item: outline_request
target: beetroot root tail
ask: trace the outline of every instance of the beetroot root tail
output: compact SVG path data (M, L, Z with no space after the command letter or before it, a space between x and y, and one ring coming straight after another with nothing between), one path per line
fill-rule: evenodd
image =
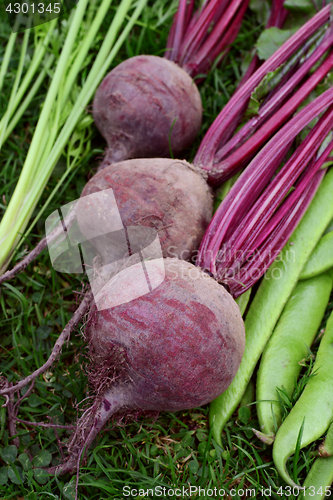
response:
M20 261L11 269L6 272L0 276L0 285L4 282L12 279L18 274L22 272L29 264L35 260L50 243L62 236L64 231L63 224L60 224L46 237L43 238L31 252L30 252ZM64 220L67 230L70 226L74 220L76 216L76 211L72 210Z
M68 447L68 451L69 455L66 462L55 467L48 469L49 474L62 475L68 473L78 473L79 469L80 461L84 451L88 450L94 440L113 414L124 408L126 408L130 400L129 393L130 384L120 384L106 390L104 394L87 410L84 413L77 423L76 430L69 442Z
M0 396L18 391L19 390L36 379L39 375L43 373L53 364L60 354L63 346L69 338L71 333L78 325L88 310L93 298L92 292L89 290L85 295L80 305L74 313L70 321L69 321L60 335L53 348L50 356L46 363L27 377L11 387L6 387L0 390Z

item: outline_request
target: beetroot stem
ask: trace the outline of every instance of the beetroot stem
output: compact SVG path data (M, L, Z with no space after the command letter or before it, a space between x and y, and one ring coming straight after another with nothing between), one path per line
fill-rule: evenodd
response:
M237 35L241 24L242 19L248 6L249 0L237 0L230 3L230 4L222 16L213 28L206 41L193 53L182 50L183 56L181 60L185 69L194 65L197 67L197 74L203 71L203 65L207 66L211 65L210 61L213 62L218 55L227 45L231 44ZM221 40L221 34L224 34Z
M238 224L263 190L276 170L278 162L280 162L298 133L315 117L333 103L333 89L329 89L304 108L276 133L254 158L233 186L216 212L206 232L201 244L198 255L197 264L216 275L215 260L222 242L229 228Z
M231 140L216 152L214 163L218 163L225 159L236 146L243 143L250 135L258 129L268 117L272 115L279 108L281 108L279 112L265 125L265 131L259 131L266 139L268 135L273 133L280 123L275 124L274 120L280 115L284 119L291 115L298 106L301 101L305 99L317 84L317 80L318 74L316 78L310 78L296 94L298 97L292 104L289 100L282 109L280 106L302 80L310 70L319 60L322 56L333 44L333 33L318 48L309 58L306 62L302 64L296 73L285 83L259 111L257 116L250 119L242 128L238 133L233 136ZM230 155L226 160L227 168L219 176L219 182L222 178L226 179L235 174L237 164ZM324 69L324 74L321 70L322 79L333 64L332 59ZM214 170L218 168L223 170L223 162L218 167L214 164ZM244 154L240 161L244 160ZM246 143L249 148L249 141ZM256 147L260 148L260 144Z
M176 61L178 57L180 47L184 33L184 27L186 14L187 4L187 0L180 0L177 13L176 14L174 22L171 29L167 44L167 51L165 55L168 59L172 61ZM172 50L169 49L172 48Z
M275 228L280 221L288 211L291 206L305 189L308 183L328 159L330 153L333 149L333 139L327 147L325 151L315 163L309 169L297 185L296 189L290 194L278 211L272 218L261 233L257 237L253 243L252 247L248 250L248 254L252 253L267 239L270 234Z
M239 31L243 17L248 6L249 0L247 0L242 3L230 25L223 28L218 29L219 25L216 26L210 36L197 53L193 55L192 59L186 58L186 64L184 64L184 69L192 76L206 72L211 66L214 61L224 49L223 56L224 58L230 46L235 39ZM220 21L225 21L224 16ZM225 34L221 39L221 33Z
M222 53L223 58L228 51L230 45L238 34L244 14L247 8L249 0L209 0L204 3L202 7L193 14L194 1L192 0L187 4L186 0L180 0L178 11L174 18L174 22L170 30L165 57L177 63L193 77L200 73L208 71L217 56Z
M275 70L281 65L288 60L289 57L303 45L306 40L310 37L322 26L330 20L330 6L328 5L306 23L265 62L251 77L232 97L213 123L202 141L194 160L195 164L207 170L212 169L215 153L223 137L228 134L228 130L233 127L233 124L246 105L252 93L267 73Z
M224 246L222 256L224 255L223 265L218 268L219 280L223 272L233 274L233 269L235 265L238 267L243 264L241 259L246 260L249 249L257 237L278 208L290 189L299 177L302 171L316 153L320 146L332 127L333 119L333 109L331 106L321 119L311 131L266 189L234 231ZM326 160L331 150L330 146L321 157L309 170L310 176L313 170L312 177ZM296 193L300 194L300 186L305 189L304 182L299 185ZM241 250L241 258L236 260L236 256ZM256 250L255 246L252 251Z
M235 276L233 284L230 284L230 293L236 298L242 294L248 289L252 287L265 272L276 258L289 239L310 204L317 191L326 172L325 170L320 170L314 177L301 196L295 201L273 232L270 238L264 242L263 246L258 249L258 259L249 261L247 265L242 268L239 274ZM241 286L242 281L246 281L245 286Z
M211 184L219 184L223 181L233 176L242 166L247 159L255 154L255 153L267 140L292 114L304 100L333 67L333 52L331 52L327 58L317 70L289 100L266 122L264 126L255 132L249 140L244 143L233 153L223 161L215 164L209 176ZM270 104L270 100L265 107L267 106L267 112L271 113ZM278 107L279 101L275 99L274 108ZM249 123L251 127L252 119ZM255 122L256 118L252 120ZM332 38L330 43L333 42Z
M214 14L219 5L219 0L212 0L204 5L199 15L195 24L192 23L189 27L189 29L185 35L182 45L179 63L181 67L183 63L182 57L186 54L194 54L198 49L202 41L203 37L205 37L209 28L214 17ZM229 2L224 1L225 5Z

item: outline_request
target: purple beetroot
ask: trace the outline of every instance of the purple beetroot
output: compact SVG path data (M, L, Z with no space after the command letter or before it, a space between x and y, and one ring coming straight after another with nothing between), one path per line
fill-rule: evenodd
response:
M175 63L157 56L142 55L131 58L121 63L106 76L98 88L93 103L93 114L96 126L107 141L108 147L103 165L122 161L128 158L170 157L170 147L176 158L185 149L191 145L199 131L202 119L202 109L201 98L197 87L190 76Z
M84 447L88 448L101 429L115 412L127 412L132 410L153 411L178 411L203 405L213 400L229 386L239 366L245 346L245 329L238 306L224 288L200 269L187 262L176 259L164 259L165 278L161 285L141 297L116 307L98 311L92 308L85 332L91 362L90 371L90 384L96 395L93 406L84 413L70 442L68 460L53 471L60 474L75 471ZM105 293L121 293L121 287L127 287L131 279L130 274L121 284L119 291L106 287ZM156 263L155 273L162 272L161 267Z
M106 227L110 216L110 208L104 198L92 199L86 195L112 188L124 227L142 226L154 228L158 233L164 257L177 257L182 259L189 260L198 248L212 215L212 193L200 171L185 161L160 158L128 160L115 165L111 165L99 172L88 182L82 192L80 201L77 208L77 219L81 231L89 240L94 227ZM95 245L103 260L107 262L107 248L103 241L97 240Z
M201 98L197 87L193 80L195 76L207 73L218 56L225 57L240 28L249 0L208 0L194 13L194 0L181 0L169 36L167 50L164 57L145 55L135 56L123 62L108 73L97 90L93 104L93 114L96 125L107 142L107 150L100 169L112 163L134 158L178 156L191 145L200 129L202 118L202 109Z

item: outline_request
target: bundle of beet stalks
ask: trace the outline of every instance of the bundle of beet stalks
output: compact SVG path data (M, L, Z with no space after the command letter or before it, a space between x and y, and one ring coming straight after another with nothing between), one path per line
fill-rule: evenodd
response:
M90 357L89 381L96 398L79 420L68 445L68 456L64 463L48 472L61 474L78 470L81 457L113 414L141 410L176 411L208 403L225 391L235 376L244 352L245 335L243 322L235 299L259 280L280 252L305 213L331 163L333 116L333 89L328 88L300 110L300 105L323 82L333 65L333 33L330 21L330 6L327 5L293 35L240 86L208 131L200 146L193 165L181 160L161 158L130 160L110 164L97 173L86 185L74 211L80 231L96 250L93 290L88 292L59 338L48 361L38 370L13 386L3 388L0 392L11 400L22 387L31 384L27 394L32 390L34 380L56 360L65 342L87 312L88 318L84 333ZM206 229L212 209L212 196L208 184L216 186L243 169ZM175 61L185 57L177 40L184 26L192 26L184 12L179 11L171 36ZM255 115L246 122L243 117L252 97L258 94L258 88L265 89ZM97 237L96 228L110 228L110 217L119 223L117 235ZM110 247L123 266L119 276L110 265ZM1 281L10 278L27 264L30 257L2 277ZM48 235L50 243L60 234L58 228ZM120 216L114 212L110 200L116 199ZM155 237L145 236L152 229L159 237L160 249ZM196 266L181 259L185 257L196 258ZM63 223L69 231L70 219L65 216ZM128 248L124 259L122 249L125 242ZM152 253L146 254L148 241ZM195 253L203 233L200 249Z

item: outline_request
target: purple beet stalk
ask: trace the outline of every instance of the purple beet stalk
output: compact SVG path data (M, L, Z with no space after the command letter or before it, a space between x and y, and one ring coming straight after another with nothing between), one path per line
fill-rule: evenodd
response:
M275 229L270 238L266 240L264 245L260 249L261 255L257 260L253 259L253 261L249 260L242 268L240 272L235 277L233 289L236 298L256 283L276 258L286 243L306 211L313 198L316 193L325 174L325 170L321 170L314 176L301 196L294 203L289 209L281 220L279 224ZM246 284L242 283L247 280Z
M219 281L227 285L232 295L238 297L255 283L263 274L281 250L298 223L312 199L325 172L322 168L329 157L333 148L332 139L322 153L321 146L333 127L333 89L329 89L304 108L279 130L254 158L232 188L217 210L206 232L201 244L197 260L197 264L211 273ZM276 172L296 137L309 123L323 112L323 114L304 140L277 174Z
M258 239L258 235L262 229L265 223L275 212L303 171L306 166L313 157L332 127L332 120L333 116L331 110L329 109L308 135L292 156L281 169L275 177L268 185L251 209L244 218L241 223L232 233L225 248L228 259L224 261L225 268L231 270L235 256L241 247L246 257L249 248L251 248L253 241Z
M255 206L251 209L251 213L246 219L251 220L252 215L254 223L249 225L258 228L258 237L252 244L252 248L249 250L250 236L245 245L241 245L242 233L234 245L240 248L228 270L225 267L225 263L222 257L222 264L218 268L219 279L232 289L232 293L237 297L253 285L263 274L280 252L299 222L312 199L326 171L322 168L333 148L333 141L331 141L324 152L316 161L311 161L305 172L295 184L295 188L270 221L268 212L274 212L272 206L277 204L282 198L282 190L278 192L282 179L273 186L265 191L266 201L275 199L271 206L263 204L262 214L258 213ZM328 119L332 128L333 113L331 107ZM290 186L292 182L285 182L284 188ZM256 224L261 215L261 224ZM284 174L288 175L290 168L288 168ZM230 248L231 244L229 241L226 246ZM256 205L262 201L261 196ZM246 221L241 227L245 229ZM301 158L298 166L302 165ZM318 138L322 132L318 132ZM260 230L260 225L264 228ZM242 282L246 281L246 285Z
M173 25L171 29L167 45L167 50L164 57L176 63L183 68L193 77L199 74L206 72L219 54L223 52L234 40L237 35L240 28L241 22L250 0L214 0L207 2L197 11L193 14L194 1L180 0L178 11L175 17Z
M211 185L219 184L223 181L233 176L236 172L240 170L246 161L252 157L259 149L286 120L295 112L298 107L310 94L333 67L333 50L318 69L285 104L272 115L264 124L257 130L261 123L266 113L271 115L279 105L280 92L272 99L274 102L272 107L270 101L264 107L263 116L260 112L258 117L254 117L244 128L245 134L250 135L253 129L257 131L235 151L229 156L222 161L218 163L219 153L217 153L215 163L209 175L209 180ZM293 78L284 87L290 87L293 83ZM331 36L329 42L333 45L333 36ZM239 135L243 135L243 130L241 130ZM280 104L284 101L281 97ZM298 75L295 73L295 80ZM303 72L301 68L299 72Z
M221 147L227 142L235 130L239 121L239 117L246 107L253 92L267 74L275 70L287 62L290 57L303 47L306 42L330 21L330 6L328 5L322 9L311 19L306 23L269 58L234 94L213 123L207 133L199 148L195 158L194 163L210 173L215 167L216 154ZM287 118L281 117L280 125ZM248 155L245 159L249 160Z
M301 87L289 100L287 100L299 83L304 79L311 69L320 59L325 53L329 49L333 46L333 33L331 33L310 56L307 61L300 65L298 70L259 110L258 114L249 120L242 128L227 144L216 152L213 169L214 173L211 177L220 184L222 178L225 180L235 174L242 163L250 156L259 149L262 144L294 113L297 108L327 74L331 69L333 65L333 53L330 53L325 60L317 70ZM253 134L251 140L246 140ZM266 118L270 118L268 122Z

